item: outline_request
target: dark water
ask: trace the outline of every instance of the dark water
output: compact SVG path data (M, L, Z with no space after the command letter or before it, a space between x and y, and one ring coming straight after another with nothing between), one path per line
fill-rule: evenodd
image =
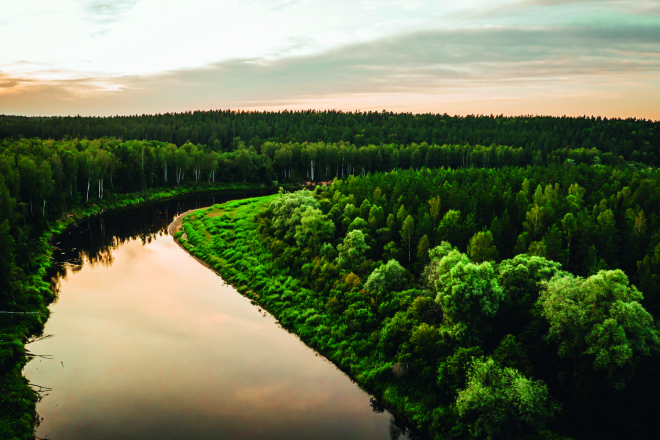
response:
M37 435L46 439L386 439L399 437L400 425L387 413L373 412L369 395L360 390L346 375L277 325L276 321L222 282L221 278L195 261L172 241L165 230L178 213L242 196L225 196L190 198L116 212L84 222L60 236L53 280L59 292L44 332L55 336L29 345L32 353L52 355L52 359L34 359L24 371L31 382L51 389L37 408L43 419Z

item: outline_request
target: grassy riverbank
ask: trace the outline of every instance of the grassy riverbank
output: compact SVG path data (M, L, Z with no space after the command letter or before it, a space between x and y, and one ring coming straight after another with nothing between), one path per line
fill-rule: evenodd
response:
M104 200L75 207L55 221L39 225L39 229L31 231L35 237L31 239L31 268L23 268L15 277L14 290L23 294L14 296L11 307L6 306L2 308L2 312L13 312L0 314L0 439L32 439L39 419L36 410L36 404L40 398L40 387L29 382L22 374L23 368L33 355L26 346L32 340L42 334L50 312L47 306L55 299L50 285L46 280L47 272L51 264L54 247L51 243L53 238L77 222L110 210L125 209L147 203L161 201L196 194L237 191L252 191L267 188L259 184L242 183L235 184L201 185L175 188L153 189L144 192L112 195Z

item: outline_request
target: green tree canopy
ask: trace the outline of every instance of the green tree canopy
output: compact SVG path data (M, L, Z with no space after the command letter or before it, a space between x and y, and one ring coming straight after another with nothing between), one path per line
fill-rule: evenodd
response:
M509 439L525 433L536 433L543 429L561 408L550 396L548 388L543 382L529 379L513 368L503 368L491 358L475 358L469 369L466 388L459 392L456 404L458 414L470 424L472 434L476 437L483 437L491 439Z
M348 271L354 271L364 261L366 253L371 248L366 244L364 234L359 230L353 230L347 234L343 241L343 243L338 245L338 264L341 269Z
M307 206L301 215L300 225L296 226L295 238L297 245L301 248L309 248L315 253L322 243L333 238L335 227L334 223L325 216L319 209Z
M366 290L379 291L399 291L403 290L407 287L408 281L406 275L406 271L396 260L392 259L383 264L372 272L369 276L364 286Z
M467 256L453 249L439 261L437 271L438 277L435 283L437 294L436 301L441 305L443 312L443 321L452 337L463 343L473 343L481 341L481 334L487 327L487 320L495 315L504 297L503 291L497 282L493 267L488 261L478 265L470 262Z
M484 232L479 232L470 239L467 253L471 260L476 263L480 263L484 261L492 261L496 260L498 256L498 252L495 246L493 236L489 230Z
M538 303L542 308L542 313L550 325L547 339L559 343L559 356L572 358L574 365L584 356L588 357L594 371L601 371L606 373L615 388L623 387L628 376L616 374L625 366L634 366L635 361L641 356L646 356L660 344L658 332L654 325L653 318L641 305L642 295L634 286L630 286L627 276L620 270L600 272L586 279L568 274L561 274L544 283Z

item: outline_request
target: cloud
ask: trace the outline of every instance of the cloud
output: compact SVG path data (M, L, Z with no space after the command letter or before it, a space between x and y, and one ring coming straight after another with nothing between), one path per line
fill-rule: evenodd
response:
M84 13L100 23L111 23L120 20L122 15L123 14L131 10L140 0L82 0Z
M275 12L280 11L292 6L297 5L302 2L298 0L241 0L240 3L246 5L257 5L262 8L266 8L270 11Z
M415 106L431 106L433 102L472 103L477 113L487 104L492 110L516 101L518 108L543 109L545 100L556 102L553 112L568 113L591 104L593 115L603 111L603 103L638 116L660 118L660 109L653 110L660 95L660 26L613 26L609 27L560 27L514 28L487 27L449 31L424 31L347 46L309 56L291 56L275 60L256 58L237 59L193 69L184 69L148 76L89 77L75 80L25 83L11 88L12 92L3 96L0 112L44 112L47 105L52 112L79 113L134 113L205 108L248 107L293 107L301 105L345 108L355 102L377 106L389 104L413 110ZM556 99L566 98L564 112Z

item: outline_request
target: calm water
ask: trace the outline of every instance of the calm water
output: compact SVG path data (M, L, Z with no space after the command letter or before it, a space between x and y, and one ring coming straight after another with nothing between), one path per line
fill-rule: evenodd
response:
M37 407L43 419L37 435L51 439L332 439L397 439L399 430L390 414L373 412L369 395L360 390L346 375L277 325L273 318L256 307L177 246L165 230L177 213L223 201L222 197L200 199L193 198L114 213L85 222L60 237L58 263L54 277L59 293L44 333L55 336L29 345L32 353L52 355L52 359L34 359L24 371L31 382L51 389Z

